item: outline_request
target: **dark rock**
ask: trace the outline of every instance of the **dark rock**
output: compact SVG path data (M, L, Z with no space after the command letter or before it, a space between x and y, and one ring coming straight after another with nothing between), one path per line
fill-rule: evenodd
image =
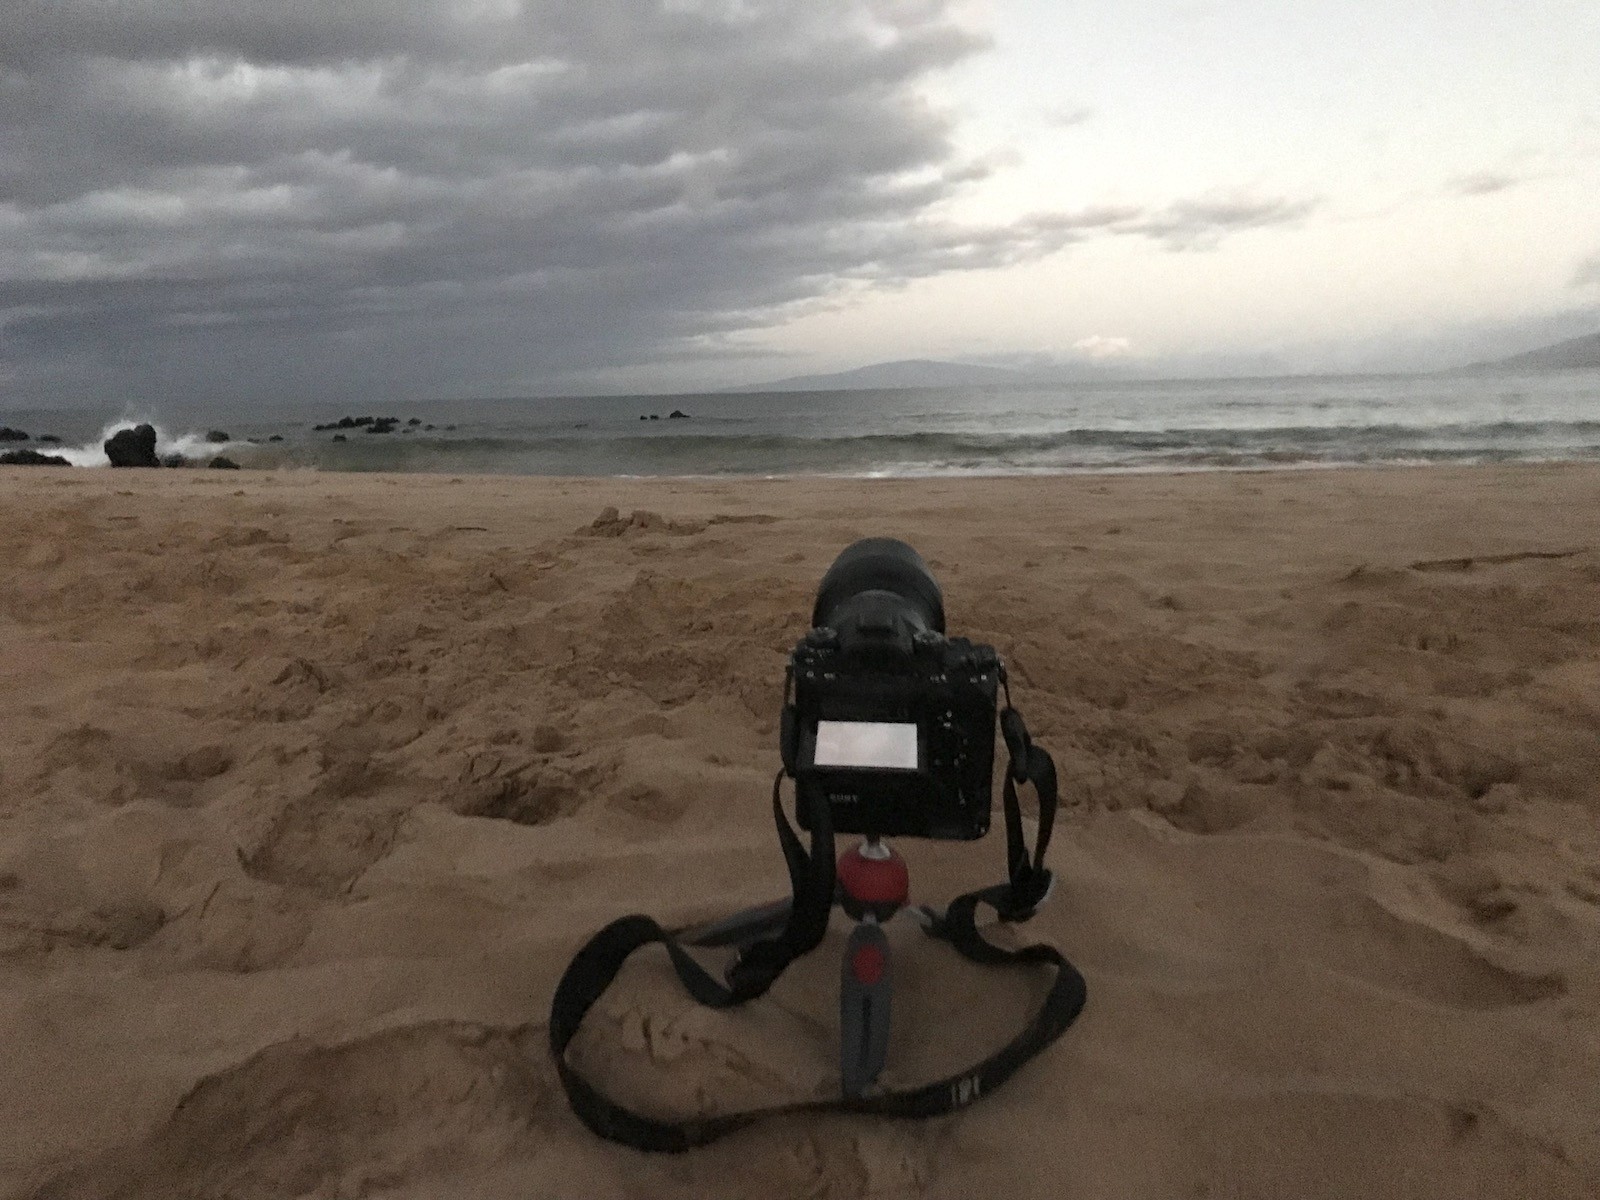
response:
M649 415L648 419L652 421L660 420L659 414L653 413Z
M66 459L56 455L47 455L31 449L23 449L0 453L0 465L26 465L69 466L73 465Z
M645 414L640 414L639 418L642 422L648 419L648 416Z
M205 436L205 440L209 443L218 444L228 442L232 440L231 436L226 432L218 430L208 430Z
M37 441L48 444L60 444L62 440L59 436L49 434L38 435Z
M339 443L347 442L347 436L343 434L335 434L331 440L332 442Z
M434 431L437 427L431 423L424 426L424 431Z
M454 431L457 429L457 425L453 424L449 424L444 427L446 431Z
M212 458L208 465L210 469L230 469L235 470L240 469L239 464L232 460L224 456L219 455Z
M408 419L407 424L410 426L417 426L422 424L421 418L415 418Z
M189 465L187 460L183 455L176 453L172 453L161 458L161 466L169 468L183 468Z
M150 424L141 424L135 428L119 431L104 443L104 450L113 467L158 467L162 464L155 453L156 431Z
M674 409L669 415L669 419L689 419L689 414L686 413L680 410Z
M23 441L29 439L29 435L25 432L18 429L2 426L0 426L0 442L13 441Z
M272 435L266 440L270 443L280 443L284 441L283 435Z
M385 417L372 421L367 427L367 434L385 434L392 433L399 422L396 418Z

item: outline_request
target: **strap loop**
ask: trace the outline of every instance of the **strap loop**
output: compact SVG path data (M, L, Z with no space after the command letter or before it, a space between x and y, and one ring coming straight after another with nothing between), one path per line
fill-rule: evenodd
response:
M1000 725L1002 736L1010 756L1008 775L1017 783L1027 782L1026 772L1031 746L1031 739L1021 714L1008 704L1000 713Z
M1057 775L1053 760L1047 751L1033 743L1020 714L1008 703L1000 715L1001 732L1010 755L1002 790L1007 841L1008 893L993 905L1003 921L1018 923L1032 918L1052 886L1053 877L1043 864L1052 834L1058 804ZM1038 799L1038 830L1035 845L1030 855L1023 827L1021 809L1016 788L1017 783L1031 783Z

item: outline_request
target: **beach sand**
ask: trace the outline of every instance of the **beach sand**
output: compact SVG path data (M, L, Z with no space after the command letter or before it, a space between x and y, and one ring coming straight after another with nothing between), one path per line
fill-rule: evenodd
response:
M1595 1197L1600 1175L1600 468L1525 466L974 480L594 480L197 471L0 470L0 1195L54 1197L960 1197ZM585 936L627 911L685 923L783 894L786 883L768 808L784 664L828 562L851 539L881 533L916 544L943 582L951 630L998 646L1036 737L1056 754L1065 790L1051 858L1061 878L1048 909L1014 936L1059 945L1089 979L1088 1010L1052 1049L966 1113L926 1123L839 1118L774 1121L687 1156L646 1156L594 1139L569 1112L544 1049L553 983ZM829 1094L834 1082L841 917L824 945L746 1009L712 1013L685 997L657 949L640 954L584 1026L575 1057L616 1093L671 1114ZM1005 1041L1038 999L1036 980L976 968L897 922L895 1028L887 1084L943 1076ZM906 843L915 899L934 903L1003 877L1003 834L969 845Z

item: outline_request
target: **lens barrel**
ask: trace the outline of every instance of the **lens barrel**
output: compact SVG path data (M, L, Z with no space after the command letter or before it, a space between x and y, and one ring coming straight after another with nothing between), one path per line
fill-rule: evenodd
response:
M812 625L816 627L836 625L835 614L853 598L865 592L888 592L899 598L921 626L941 634L945 633L945 617L941 590L927 565L914 548L893 538L865 538L854 543L841 552L821 580L812 616Z

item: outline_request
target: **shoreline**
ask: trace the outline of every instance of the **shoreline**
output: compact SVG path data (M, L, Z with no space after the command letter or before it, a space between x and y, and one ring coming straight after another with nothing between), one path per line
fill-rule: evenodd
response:
M158 456L209 457L218 433L232 434L220 451L245 464L301 463L339 470L541 473L568 475L765 476L800 472L825 478L888 475L915 477L1310 467L1600 459L1600 423L1593 420L1600 375L1526 380L1514 388L1486 381L1472 387L1418 379L1409 384L1155 385L1152 393L1135 395L1118 388L893 393L865 408L848 393L795 393L774 406L722 394L678 398L688 412L647 413L635 399L450 402L395 408L386 415L340 416L325 408L314 420L292 419L287 411L218 407L201 416L147 417L156 431ZM107 424L31 413L28 428L70 435L65 457L81 465L102 462L102 442L137 419L126 415Z
M1301 474L1422 471L1427 472L1565 469L1600 470L1600 459L1551 457L1486 460L1385 460L1366 462L1301 462L1234 465L1125 466L1028 468L989 471L984 469L914 473L832 473L828 472L665 474L568 474L442 470L383 470L333 469L313 464L278 464L254 467L242 462L243 477L433 479L458 476L470 480L524 480L549 483L617 481L671 483L739 483L827 481L862 482L1018 481L1083 478ZM179 467L43 466L16 464L0 465L0 476L69 470L86 477L112 471L124 479L144 475L191 476L208 468L198 459ZM242 476L222 476L220 482Z
M841 473L819 471L788 473L569 474L435 470L396 471L390 470L334 469L316 465L284 464L252 467L247 461L234 467L257 475L410 478L464 477L469 479L550 481L727 482L794 482L817 481L854 482L903 481L911 482L1020 480L1227 475L1258 475L1336 472L1438 470L1481 470L1558 467L1600 468L1600 459L1529 458L1491 461L1458 461L1305 462L1255 465L1149 466L1145 465L997 470L874 471ZM10 470L69 469L90 474L119 469L108 466L81 466L72 464L0 463L0 474ZM194 472L208 469L206 461L192 461L177 467L131 468L137 470Z
M259 446L254 443L233 443L212 448L224 457L243 456L238 468L259 473L305 473L344 476L432 477L461 475L471 478L552 480L730 481L793 480L873 481L882 479L923 480L964 480L1042 479L1088 476L1145 476L1231 474L1262 474L1333 471L1430 470L1559 467L1600 467L1600 458L1544 457L1385 459L1366 461L1294 461L1262 463L1084 465L1030 468L892 469L834 472L820 470L795 472L620 473L612 474L479 471L459 468L396 470L330 467L322 464L285 462L253 466L247 459ZM97 472L108 470L206 470L209 462L198 454L179 466L116 468L106 464L0 464L0 471L22 467ZM44 454L59 451L60 447L50 447Z

